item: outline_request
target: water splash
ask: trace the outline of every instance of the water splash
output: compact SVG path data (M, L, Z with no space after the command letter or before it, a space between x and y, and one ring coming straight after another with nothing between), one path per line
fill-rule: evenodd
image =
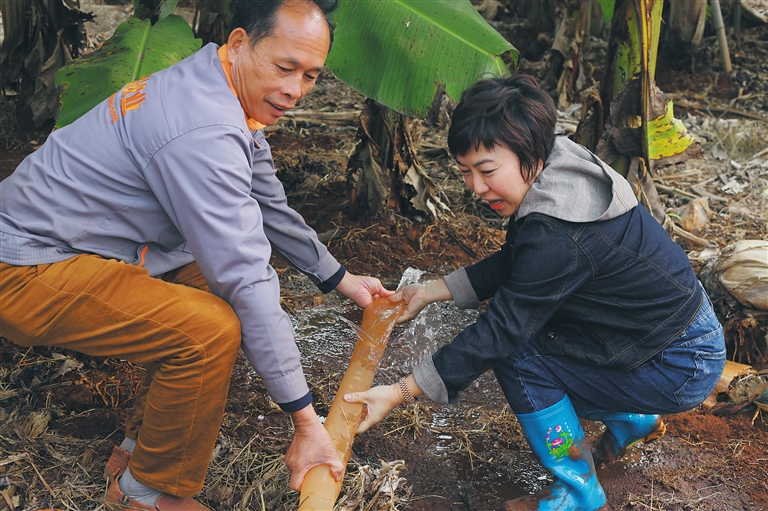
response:
M335 312L330 311L326 311L329 318L334 319L340 321L350 327L355 333L359 337L365 341L371 342L372 339L370 335L366 332L357 324L345 317Z
M433 303L425 307L417 317L395 329L390 339L387 351L379 365L380 383L389 383L392 378L410 371L419 362L436 351L443 345L449 342L461 331L477 319L477 310L462 311L457 308L453 301ZM425 272L416 268L409 267L404 272L398 286L398 290L410 284L418 283Z
M410 371L419 362L453 339L457 334L476 320L478 314L477 310L459 310L452 301L433 303L424 308L416 318L395 328L391 336L385 353L379 365L376 380L377 384L390 383ZM360 310L354 307L344 310L338 307L332 308L321 307L295 311L290 316L294 328L296 341L301 352L309 359L324 366L337 366L346 364L354 348L357 338L370 340L369 335L360 328ZM415 268L409 268L404 271L398 289L420 281L425 272Z
M313 310L298 311L291 317L297 342L301 346L306 341L310 342L315 348L319 348L322 353L327 353L323 346L335 339L345 328L340 323L352 330L353 334L345 333L344 339L359 337L366 341L371 341L369 334L361 329L357 323L347 318L335 309L311 309ZM425 272L415 268L409 267L404 272L398 285L398 290L410 284L417 283ZM386 321L393 314L400 313L399 309L392 310L383 312L380 321ZM335 349L329 353L336 353Z
M416 268L408 267L404 272L398 285L397 288L398 291L404 287L408 285L418 283L421 277L425 272Z

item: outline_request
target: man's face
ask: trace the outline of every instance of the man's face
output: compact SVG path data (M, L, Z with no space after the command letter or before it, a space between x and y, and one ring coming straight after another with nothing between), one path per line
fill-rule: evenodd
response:
M307 94L313 87L323 67L330 45L330 33L324 16L315 5L304 2L293 2L289 0L278 9L272 34L260 40L252 47L250 39L243 28L235 29L230 35L228 41L228 56L231 66L232 81L241 103L248 116L265 125L273 125L288 110L292 109L300 98Z

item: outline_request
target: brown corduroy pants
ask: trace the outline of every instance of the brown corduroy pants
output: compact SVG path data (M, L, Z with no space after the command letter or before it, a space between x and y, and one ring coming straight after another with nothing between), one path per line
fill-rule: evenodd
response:
M165 279L153 278L143 269L94 255L81 255L61 262L34 266L16 266L0 263L0 335L22 346L56 346L95 356L111 356L146 365L147 377L137 396L134 416L127 425L126 434L138 440L130 462L131 472L137 480L155 489L177 496L194 496L202 487L223 415L231 374L240 344L240 323L232 308L223 300L210 293L195 263L171 273Z

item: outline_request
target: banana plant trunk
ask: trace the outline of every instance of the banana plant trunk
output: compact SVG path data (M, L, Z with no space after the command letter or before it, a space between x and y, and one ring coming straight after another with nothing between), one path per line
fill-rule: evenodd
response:
M0 90L13 92L19 95L21 108L17 109L19 119L31 118L34 126L39 128L54 119L59 109L59 104L54 75L61 67L79 54L83 32L83 21L93 20L92 15L79 11L79 0L0 0L0 8L4 29L4 37L0 54ZM21 126L28 129L32 126Z
M222 45L225 43L229 34L228 26L231 15L231 6L234 0L200 0L196 10L193 26L197 35L202 41L203 45L212 42Z
M683 234L667 216L652 179L654 169L701 156L702 151L681 122L674 117L673 104L655 84L655 74L663 0L616 0L607 60L608 66L600 92L586 95L583 121L592 113L593 125L604 125L596 148L597 154L627 179L634 186L639 199L668 230ZM581 133L576 138L595 140L594 135ZM595 121L595 111L604 117Z
M674 47L676 52L683 53L688 53L699 48L703 40L708 4L707 0L670 0L670 12L664 46Z
M378 217L395 214L438 218L450 210L439 198L436 186L425 172L416 155L408 117L392 110L371 99L367 99L361 116L356 149L348 163L349 213L353 219L359 216Z
M575 100L574 91L583 89L586 79L583 54L588 40L588 29L591 6L591 2L586 0L579 2L568 2L562 1L554 3L553 7L558 20L547 66L546 72L541 83L544 89L553 91L553 96L559 109L564 110Z

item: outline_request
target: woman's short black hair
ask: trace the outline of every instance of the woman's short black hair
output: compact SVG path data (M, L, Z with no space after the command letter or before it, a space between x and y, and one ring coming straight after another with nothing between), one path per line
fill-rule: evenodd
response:
M329 28L331 44L333 40L333 26L328 15L335 10L338 4L338 0L235 0L232 10L232 14L229 27L230 33L237 28L243 28L247 33L253 46L260 40L268 36L273 32L276 21L277 10L286 2L304 2L316 5L324 15Z
M505 146L517 155L520 161L522 177L529 183L534 179L540 163L546 161L553 141L557 112L554 102L550 96L540 89L535 78L524 74L515 74L510 77L486 79L475 83L465 91L453 114L448 136L448 148L454 156L461 156L482 146L487 149L492 149L498 145Z

